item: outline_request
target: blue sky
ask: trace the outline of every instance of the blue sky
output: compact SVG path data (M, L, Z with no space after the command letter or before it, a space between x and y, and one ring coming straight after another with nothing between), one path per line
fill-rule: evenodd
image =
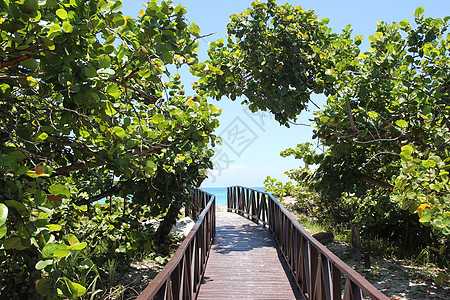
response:
M284 181L288 178L283 175L285 171L302 165L301 161L290 158L281 158L278 153L287 148L293 147L300 142L312 141L312 128L305 126L292 126L288 128L281 126L267 113L252 114L237 101L232 101L225 98L218 102L211 100L214 105L222 108L221 124L217 131L224 141L223 145L216 149L216 154L213 158L216 167L202 186L207 187L223 187L233 185L251 186L255 187L262 186L267 175ZM313 9L320 18L330 18L329 26L337 33L351 23L354 35L364 35L363 50L368 50L368 37L376 32L376 21L397 22L407 18L412 24L414 10L420 6L424 7L426 16L443 18L450 14L450 0L424 0L420 1L412 0L341 0L337 1L325 0L306 0L302 1L276 1L280 4L289 3L294 6L299 5L304 9ZM174 0L175 5L179 3L186 7L188 20L200 26L202 35L216 33L200 40L199 56L201 60L207 59L208 43L226 37L226 28L230 15L239 13L247 9L253 1L241 0L224 0L220 1L210 0ZM144 8L145 0L123 0L122 12L131 17L138 16L138 11ZM187 88L197 79L190 75L187 68L179 71ZM312 116L312 111L300 115L298 122L308 123ZM325 103L325 98L317 95L314 99L316 103Z

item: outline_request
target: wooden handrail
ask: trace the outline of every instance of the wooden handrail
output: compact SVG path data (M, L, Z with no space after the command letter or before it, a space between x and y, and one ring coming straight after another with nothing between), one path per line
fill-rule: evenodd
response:
M377 289L360 274L355 271L307 232L298 222L295 218L273 195L253 189L240 186L227 187L227 201L228 211L245 215L253 221L269 228L274 235L295 280L305 299L327 299L332 300L363 299L363 293L372 299L389 299ZM342 288L341 277L345 277L345 288Z
M138 300L163 299L195 299L197 295L206 266L207 261L214 238L215 232L215 196L199 189L196 189L191 192L192 205L190 212L195 218L198 211L202 209L201 213L198 217L197 221L192 229L168 263L137 298Z

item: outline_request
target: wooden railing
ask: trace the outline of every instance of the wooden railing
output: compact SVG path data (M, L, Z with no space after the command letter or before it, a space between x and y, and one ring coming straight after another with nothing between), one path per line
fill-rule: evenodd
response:
M375 299L389 299L378 290L361 275L350 267L314 238L300 225L292 214L276 199L272 195L254 189L238 186L228 187L227 205L229 211L245 215L253 221L268 227L273 233L296 282L306 299L327 299L331 300L344 299L363 299L363 295ZM341 285L345 279L345 286Z
M139 296L137 300L152 299L184 299L188 300L196 298L205 269L210 250L212 245L215 233L215 196L199 189L195 189L191 194L191 206L188 206L189 213L198 218L194 226L171 259L167 264ZM201 210L200 216L197 214Z

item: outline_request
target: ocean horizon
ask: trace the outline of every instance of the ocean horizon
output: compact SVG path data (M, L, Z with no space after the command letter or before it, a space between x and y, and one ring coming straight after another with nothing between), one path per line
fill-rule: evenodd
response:
M216 206L218 206L227 204L227 187L199 187L203 190L216 196ZM250 187L256 190L263 191L265 190L265 187Z

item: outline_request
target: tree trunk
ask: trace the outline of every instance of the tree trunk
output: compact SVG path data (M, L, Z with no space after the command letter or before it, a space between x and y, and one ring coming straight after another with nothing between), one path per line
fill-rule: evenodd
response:
M352 249L352 254L353 258L356 262L360 262L361 260L361 246L360 239L359 228L356 226L352 225L351 227L351 231Z
M182 202L177 199L177 200L173 201L170 206L167 213L164 218L161 222L157 230L156 235L156 239L161 242L165 241L167 236L168 236L174 224L176 224L177 219L180 211L181 210Z

